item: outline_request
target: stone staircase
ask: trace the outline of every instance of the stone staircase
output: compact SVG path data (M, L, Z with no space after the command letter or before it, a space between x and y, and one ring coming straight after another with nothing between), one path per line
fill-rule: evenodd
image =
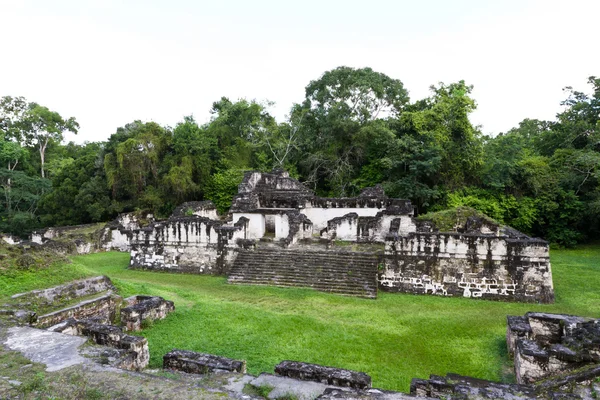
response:
M378 255L359 252L322 250L318 251L303 249L288 249L269 247L259 247L253 250L240 250L229 274L228 282L234 284L267 285L286 287L307 287L326 292L369 298L377 298L377 273Z

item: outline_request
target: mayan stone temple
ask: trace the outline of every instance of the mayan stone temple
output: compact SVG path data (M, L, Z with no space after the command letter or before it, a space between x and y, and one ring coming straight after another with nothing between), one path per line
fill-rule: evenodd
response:
M228 283L307 287L329 292L375 298L378 290L397 292L515 301L548 303L554 300L548 243L542 240L531 238L513 229L495 224L486 219L472 217L450 232L441 232L429 221L415 220L413 207L408 200L388 198L381 187L368 188L355 198L321 198L283 171L277 170L270 173L246 172L226 219L220 219L212 202L189 202L178 207L169 219L153 222L142 228L126 215L107 228L104 247L131 251L131 267L174 272L228 275Z

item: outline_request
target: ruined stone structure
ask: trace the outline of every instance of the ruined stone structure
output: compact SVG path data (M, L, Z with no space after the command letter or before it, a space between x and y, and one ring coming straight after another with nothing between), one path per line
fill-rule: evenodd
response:
M259 385L275 383L288 392L296 388L305 395L310 390L310 398L327 399L356 399L405 400L418 398L475 400L488 399L528 400L533 399L594 399L600 395L600 319L529 311L523 316L507 316L506 344L513 359L517 383L500 383L449 373L445 376L432 375L427 379L416 378L412 380L409 394L371 388L371 376L361 372L295 361L283 361L274 367L276 375L264 373L257 378L247 375L238 378L243 382L254 382ZM147 367L149 358L147 338L126 334L122 328L135 330L144 319L163 318L174 309L173 303L154 296L133 296L123 301L111 292L114 288L108 277L95 277L47 289L14 295L8 304L16 309L0 311L0 315L12 316L13 321L38 327L46 327L49 322L60 322L46 329L69 335L87 336L93 343L110 347L109 364L120 368L139 371ZM246 374L246 362L214 355L174 349L163 357L163 368L193 374L225 373L230 374ZM33 311L18 310L22 306L36 307L42 310L54 306L60 309L39 316ZM84 301L76 305L60 308L64 303L95 295L98 297ZM124 305L120 310L123 327L112 325L115 311ZM74 311L85 309L81 316ZM112 300L107 307L106 298ZM307 388L305 381L311 382Z
M168 313L174 311L174 303L157 296L151 296L137 295L124 299L125 306L121 308L120 312L121 318L121 325L128 331L137 331L142 329L142 323L146 321L152 321L162 319L166 317Z
M118 355L115 359L114 366L130 370L141 370L147 366L149 361L149 354L147 338L125 334L122 327L114 325L116 317L120 313L123 327L128 330L139 330L142 322L165 318L168 313L174 311L174 303L155 296L133 296L124 300L113 292L114 286L107 276L98 276L47 289L13 295L8 310L3 310L2 314L11 316L14 322L65 334L88 337L92 342L115 349Z
M410 201L388 198L381 187L368 188L355 198L321 198L282 170L270 173L246 172L226 219L220 219L211 201L183 203L167 220L156 221L152 215L124 214L105 226L90 225L46 229L33 233L31 246L49 247L62 253L84 253L101 250L131 251L131 268L190 273L227 275L229 283L307 287L335 293L375 298L378 290L396 292L531 302L552 303L554 298L548 243L483 218L471 217L449 231L440 231L432 222L416 219Z
M568 315L529 312L524 317L508 316L507 339L509 354L514 357L516 379L518 383L531 383L556 374L600 363L600 320Z
M600 384L597 380L600 376L600 320L570 315L529 312L522 316L508 316L506 341L510 356L514 356L514 368L517 384L505 384L452 374L448 374L444 377L433 375L428 379L413 379L411 385L411 395L440 399L458 398L463 399L593 399L600 395Z
M329 367L301 362L285 360L278 364L275 368L275 372L279 375L302 380L316 381L341 387L350 387L356 389L370 389L372 380L370 376L365 373L344 369Z
M239 186L227 220L217 220L215 207L209 202L192 202L180 206L170 218L164 221L155 221L144 227L114 224L111 229L111 246L122 242L122 248L131 248L131 267L175 272L228 274L230 283L263 284L310 287L331 292L376 298L377 289L389 291L532 302L552 302L554 297L547 242L529 237L512 229L472 218L452 232L439 232L432 224L416 220L410 201L388 198L380 187L366 189L356 198L321 198L283 171L269 173L248 172Z
M180 371L188 373L201 374L205 374L217 371L225 371L242 373L246 373L246 360L235 360L224 357L214 355L174 349L163 356L163 369Z

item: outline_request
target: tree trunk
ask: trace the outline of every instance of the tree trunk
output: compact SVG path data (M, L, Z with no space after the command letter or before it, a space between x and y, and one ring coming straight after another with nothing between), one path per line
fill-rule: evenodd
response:
M48 142L48 138L47 138L42 142L40 139L40 144L39 148L41 167L41 177L45 179L45 173L44 169L45 161L45 152Z

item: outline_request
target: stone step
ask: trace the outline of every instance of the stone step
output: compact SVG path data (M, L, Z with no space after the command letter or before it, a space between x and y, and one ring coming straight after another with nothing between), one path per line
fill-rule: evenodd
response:
M375 279L369 279L375 277L346 276L342 277L333 275L312 275L310 280L312 281L317 279L324 282L332 283L341 281L351 283L372 283L368 281L371 281L375 282ZM265 277L263 278L297 279L302 274L286 274L277 272L267 273L257 273L253 272L249 273L238 273L234 272L229 275L229 279L260 278ZM309 280L307 276L302 276L299 281L305 281Z
M254 282L250 283L242 282L231 282L229 283L238 285L267 286L271 286L289 288L297 288L301 287L330 293L353 296L357 297L376 298L376 291L364 290L354 290L331 288L319 288L315 287L301 286L294 284L277 283L267 282Z
M244 250L247 252L252 253L262 253L285 252L291 254L300 254L305 255L309 254L330 255L348 255L353 256L376 257L377 254L361 252L362 251L357 251L338 249L334 249L326 250L324 249L312 250L308 247L300 249L296 249L276 247L257 247L253 249Z
M271 258L261 259L259 255L258 257L250 259L246 258L240 260L236 260L235 264L244 265L274 265L279 266L294 265L336 268L347 268L349 267L357 269L369 269L376 268L378 264L371 262L355 262L357 261L349 262L337 261L317 260L295 259L269 259Z
M373 261L377 261L379 257L375 255L367 255L359 253L354 253L322 252L308 252L304 253L299 251L278 250L266 251L248 250L240 254L240 256L249 255L249 256L260 255L263 257L280 257L284 255L292 257L312 258L341 260L350 259Z
M257 281L265 282L269 281L274 282L287 282L297 284L304 284L310 287L321 286L332 286L360 288L370 287L375 288L375 286L365 282L353 282L327 281L315 281L309 282L305 280L282 276L261 277L259 276L246 276L242 277L237 276L229 278L231 282L259 282Z
M358 268L354 266L344 266L336 267L316 265L281 264L271 263L266 263L249 264L243 263L245 264L236 265L235 269L247 271L254 270L266 271L277 270L287 270L296 272L311 273L348 273L348 271L358 274L369 274L377 271L376 267L366 268Z
M274 254L264 255L259 253L257 254L246 254L237 256L242 260L261 259L270 259L274 260L285 259L295 260L300 259L310 261L318 261L338 263L372 263L374 264L379 262L379 259L370 258L360 259L362 258L349 257L341 258L331 257L303 256L299 255L279 254Z
M352 266L344 266L336 267L317 265L291 264L280 264L272 263L266 264L262 263L252 264L248 264L247 263L234 265L232 271L236 270L245 271L251 271L255 270L260 271L271 271L275 270L290 271L297 273L313 274L324 273L344 274L351 273L349 274L367 275L377 272L377 268L373 266L369 268L359 268Z
M373 298L377 295L377 272L378 256L355 252L305 251L267 248L257 249L240 251L229 274L228 282L235 284L267 285L287 287L307 287L326 292Z
M353 282L335 280L331 279L325 280L320 280L312 283L302 279L294 279L293 277L273 276L269 277L253 276L229 276L229 282L239 282L262 281L277 281L294 283L299 284L305 284L311 287L318 286L336 286L365 288L366 287L374 288L377 286L366 282L352 281Z

